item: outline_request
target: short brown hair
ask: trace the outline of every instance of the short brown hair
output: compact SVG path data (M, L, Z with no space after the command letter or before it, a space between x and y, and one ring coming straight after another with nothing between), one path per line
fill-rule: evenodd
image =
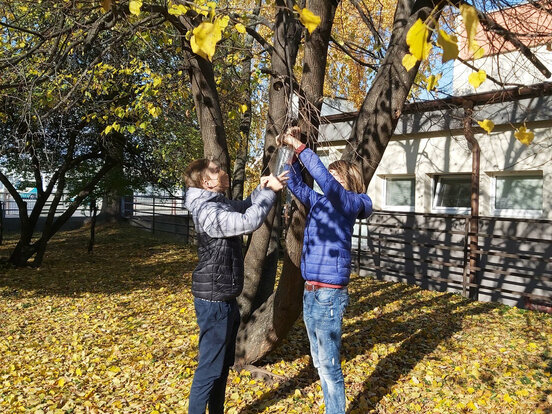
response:
M201 158L203 159L198 159L190 163L187 167L184 172L184 180L187 187L192 187L203 188L202 182L205 176L205 172L209 165L211 161L205 158Z
M363 178L361 172L359 168L356 164L343 160L339 160L332 163L328 166L328 170L335 170L344 181L346 186L346 190L355 192L360 194L365 193L366 189Z

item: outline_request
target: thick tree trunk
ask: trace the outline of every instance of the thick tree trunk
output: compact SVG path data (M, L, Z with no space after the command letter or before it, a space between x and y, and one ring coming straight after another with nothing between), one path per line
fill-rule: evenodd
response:
M291 12L291 8L287 8L283 0L278 0L277 5L278 10L276 20L274 46L272 53L272 77L269 92L269 104L268 123L265 138L263 165L263 175L268 174L267 167L276 147L275 137L287 127L286 122L288 115L290 93L289 70L294 65L300 39L301 27ZM277 204L271 211L262 226L252 235L245 259L245 278L243 292L238 299L243 322L248 320L254 308L252 304L262 302L257 296L261 293L266 297L267 292L273 292L277 260L267 262L265 258L277 255L277 244L270 242L271 238L278 237L279 231L275 217L280 214L281 203ZM243 354L243 350L238 348L237 354ZM242 340L238 342L244 344Z
M219 97L216 87L215 77L212 63L192 53L191 51L185 50L185 54L188 62L188 71L191 83L191 87L201 133L204 145L204 156L220 163L221 167L230 175L230 164L226 136L223 124L223 120Z
M302 306L302 289L303 283L299 268L305 218L305 210L294 201L291 219L291 225L286 237L287 251L284 260L284 266L277 289L260 307L247 309L253 312L247 324L242 324L238 337L236 357L236 365L243 365L257 361L273 349L287 334L301 312ZM310 1L308 8L321 17L321 25L306 41L302 89L305 94L300 102L301 116L300 126L306 131L310 142L314 142L318 125L318 115L320 111L328 45L337 2L322 0ZM267 292L257 278L257 290L247 289L254 299L261 291L265 296ZM248 272L250 285L253 281L252 272ZM276 270L264 268L268 273ZM245 265L255 262L252 260ZM270 235L268 231L263 235Z
M369 183L382 157L395 128L405 102L418 70L419 62L408 72L402 64L402 59L409 51L406 42L406 35L409 29L418 18L425 20L432 9L432 4L428 2L414 2L410 0L399 0L396 10L392 35L385 58L364 101L354 125L343 159L359 162L361 164L365 183Z

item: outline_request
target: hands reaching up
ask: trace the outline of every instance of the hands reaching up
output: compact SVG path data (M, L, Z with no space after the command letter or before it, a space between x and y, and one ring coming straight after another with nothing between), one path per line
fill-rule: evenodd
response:
M278 176L274 176L273 174L266 176L261 177L260 182L261 188L268 188L276 192L282 190L285 186L288 180L288 176L286 175L290 172L286 170Z
M276 141L277 145L287 145L295 149L299 147L303 143L299 139L301 133L300 128L295 126L295 127L288 128L284 134L277 136Z

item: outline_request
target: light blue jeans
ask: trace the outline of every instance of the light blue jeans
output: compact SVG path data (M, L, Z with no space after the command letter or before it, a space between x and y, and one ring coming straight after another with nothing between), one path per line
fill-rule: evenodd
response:
M314 365L318 372L321 382L327 414L345 414L346 401L343 374L341 369L340 356L342 325L343 315L349 301L348 291L345 287L340 289L330 288L321 288L311 291L304 290L303 301L303 316L310 343L310 350Z

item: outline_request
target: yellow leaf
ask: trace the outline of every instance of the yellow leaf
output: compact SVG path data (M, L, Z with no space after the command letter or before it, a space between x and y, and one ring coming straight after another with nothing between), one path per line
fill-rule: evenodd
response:
M483 48L479 46L479 45L474 39L473 43L473 47L474 51L473 56L474 59L478 59L482 58L485 54L485 52Z
M438 34L437 43L443 50L442 61L443 63L452 60L457 59L459 51L457 42L458 40L456 36L450 35L444 31L440 29Z
M481 128L482 128L489 134L491 133L494 128L495 125L494 122L488 119L484 119L483 121L477 121L477 122Z
M409 72L412 68L413 68L418 60L417 61L416 57L411 54L407 54L403 57L402 64Z
M82 375L82 370L79 368L78 367L75 371L75 374L78 376Z
M229 16L225 15L216 19L214 23L215 23L216 26L220 28L221 31L225 29L228 25L230 19Z
M434 89L437 85L439 80L442 76L440 73L436 75L432 75L428 78L427 79L427 83L426 87L427 91L430 91Z
M410 53L415 56L417 60L422 60L427 58L431 50L432 44L427 41L429 32L429 29L425 23L419 18L409 30L406 37L406 41L409 46Z
M169 5L168 13L175 16L179 16L184 14L188 11L187 7L181 4L175 4L171 2L170 7Z
M524 125L519 127L514 134L515 138L523 144L528 145L533 141L534 137L534 133L531 131L526 129L525 123Z
M298 389L296 389L294 393L295 398L296 397L300 397L298 398L302 397L301 391Z
M468 80L471 85L476 89L486 80L486 73L484 70L480 70L477 72L473 72L473 73L469 75Z
M236 23L238 24L235 24L235 28L238 32L243 34L246 33L246 29L244 25L240 23Z
M468 44L469 50L473 52L477 51L479 47L475 41L475 37L479 24L479 20L476 9L472 6L465 4L461 4L459 8L461 13L466 30L466 32L468 39Z
M218 22L221 19L217 19L218 23L203 22L195 28L193 30L193 34L190 40L192 51L207 60L211 61L214 54L217 42L222 38L222 29L221 22Z
M142 1L140 0L131 0L129 3L129 9L132 14L139 15L141 11L142 3Z
M313 13L307 8L300 9L296 4L294 8L299 14L299 18L301 22L307 29L310 35L318 27L321 21L321 18Z
M107 11L111 10L112 1L110 0L102 0L101 5L101 6L104 11L105 12L109 12Z
M64 386L65 382L65 379L63 378L59 378L58 382L57 383L58 387L60 387L60 388Z
M244 113L247 111L248 107L246 104L242 104L241 106L240 104L240 110L243 114Z

